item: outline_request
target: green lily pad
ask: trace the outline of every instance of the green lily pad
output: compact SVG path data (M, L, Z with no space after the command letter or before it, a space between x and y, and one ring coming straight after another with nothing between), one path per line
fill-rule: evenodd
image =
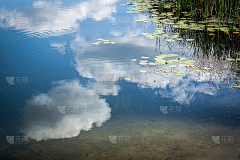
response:
M188 60L183 63L187 64L193 64L197 61L192 60Z
M167 63L177 63L179 61L177 60L168 60Z
M169 57L167 55L169 54L161 54L155 57L160 58L164 58Z
M150 62L149 61L148 65L158 65L156 63Z
M179 55L177 54L167 54L168 56L166 57L174 57Z
M139 62L147 63L149 61L145 60L140 60Z
M175 59L182 60L187 60L187 58L185 57L179 57Z
M176 38L176 40L183 40L183 38Z
M139 72L143 73L147 73L149 71L143 70L139 70Z
M186 41L194 41L194 39L186 39Z
M166 41L170 42L174 42L176 40L170 39L166 39Z
M162 70L162 72L168 73L170 71L166 70Z
M143 56L140 58L145 59L147 59L151 57L147 57Z
M170 65L168 66L172 68L179 67L177 65Z
M181 70L177 71L174 71L174 73L183 74L186 72L184 71L179 71Z
M147 65L147 63L143 62L138 63L141 65Z

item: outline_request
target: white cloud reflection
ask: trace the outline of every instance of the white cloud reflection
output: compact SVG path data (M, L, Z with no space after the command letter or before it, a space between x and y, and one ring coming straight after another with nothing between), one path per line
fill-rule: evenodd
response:
M24 116L23 123L21 129L23 133L24 133L32 139L34 139L38 141L42 140L64 138L70 138L79 135L81 130L87 131L91 129L94 123L99 127L110 118L111 114L110 115L111 109L104 99L100 99L95 90L89 89L81 86L78 81L59 81L56 86L44 94L40 94L34 97L26 103L27 105L24 109Z
M16 10L12 11L8 11L4 8L1 8L0 13L0 27L12 27L17 30L21 30L29 35L40 37L57 36L74 32L79 29L79 21L82 21L88 18L91 18L96 21L100 21L104 19L112 19L112 11L116 10L116 6L114 4L119 0L110 0L106 1L96 0L91 0L89 1L83 1L76 4L65 7L63 6L61 1L57 1L53 3L45 1L37 1L33 2L33 6L22 11L18 11Z
M126 61L125 56L117 60L113 59L109 59L109 56L105 55L98 54L98 58L91 58L92 55L88 55L88 53L82 54L77 54L75 60L75 67L81 76L88 78L92 78L98 80L99 74L107 74L105 75L113 74L114 76L113 81L117 81L121 77L133 78L133 82L138 82L138 87L146 88L146 86L142 86L141 83L148 84L148 87L154 89L158 88L160 90L156 93L163 97L168 98L172 98L176 102L180 104L190 104L194 97L195 93L200 92L205 94L214 95L215 91L213 90L209 91L208 87L204 84L200 84L196 86L191 82L194 80L200 82L205 82L210 80L209 74L205 74L204 72L200 74L191 68L189 69L183 66L180 66L176 69L186 71L186 73L190 74L192 78L186 79L181 76L176 76L175 73L171 73L169 76L160 72L158 73L140 73L139 70L151 70L153 72L154 68L160 67L160 70L171 70L168 65L156 66L152 66L152 69L147 66L141 66L136 62L131 62L131 58L127 60L129 62L122 62ZM104 95L112 93L115 96L117 92L116 88L120 89L119 84L112 84L114 87L98 91L99 94L104 94ZM105 94L100 92L104 90ZM138 78L140 74L140 79Z
M179 66L177 70L185 70L192 78L185 79L172 73L167 76L161 72L157 73L139 73L139 70L150 70L149 66L140 66L138 62L141 56L148 56L153 57L157 53L152 52L155 48L156 39L147 39L140 34L144 31L142 29L134 30L128 29L127 33L117 30L110 30L109 34L115 36L110 40L116 42L116 48L109 49L105 53L100 51L107 47L103 45L97 46L93 45L94 40L86 40L83 36L78 33L75 39L70 43L70 47L74 52L81 53L75 55L75 68L82 77L96 80L96 82L89 84L87 88L80 86L78 81L61 81L47 93L38 95L29 100L25 109L25 120L22 127L22 131L31 138L37 140L42 140L63 138L67 138L79 135L81 130L90 130L93 124L100 126L109 119L111 110L106 102L97 95L118 95L119 90L121 89L119 85L111 82L117 81L121 77L133 78L134 82L138 82L138 86L143 88L147 87L139 84L144 83L153 89L159 89L154 92L164 98L172 98L172 100L181 104L190 104L194 97L195 93L199 92L206 94L213 95L217 92L214 90L209 91L207 86L201 83L195 86L191 81L206 82L210 80L209 74L196 72L192 69L187 69L183 66ZM117 9L114 5L117 0L86 1L67 7L61 8L62 3L58 2L54 3L43 1L34 2L31 11L21 12L0 10L1 19L7 19L7 23L0 23L1 27L14 27L17 29L25 31L29 34L38 35L45 37L52 36L56 36L72 32L79 28L78 21L82 21L87 18L91 18L97 21L101 21L105 18L112 19L112 11ZM79 110L73 114L61 114L56 106L78 106ZM177 45L171 48L171 53L177 53L190 52L192 51ZM66 42L52 42L49 45L59 50L68 44ZM168 46L166 41L161 41L161 53L170 53ZM152 69L160 67L160 70L170 70L167 64L160 66L152 66ZM134 53L127 53L130 51L121 51L127 46L131 46L131 48L135 48ZM131 62L131 58L138 58L137 62ZM136 52L136 57L130 57ZM138 35L138 37L132 37L132 35ZM81 48L85 52L79 52ZM117 45L121 45L121 50ZM217 76L215 80L220 79ZM117 48L118 52L114 52Z
M176 68L169 68L168 65L152 66L140 66L138 63L142 56L148 56L153 57L157 54L153 52L156 47L154 43L156 40L147 39L143 36L135 37L130 36L137 33L140 34L142 30L136 30L133 32L129 30L122 37L114 38L116 37L107 38L111 41L115 41L116 45L109 45L101 44L97 46L90 44L94 41L87 41L82 39L83 45L79 42L79 34L76 39L71 42L72 49L77 48L78 45L84 47L84 45L93 47L84 48L86 50L82 53L76 54L75 61L75 67L76 69L82 77L91 78L98 80L98 74L113 74L114 76L113 81L117 81L121 77L126 77L131 78L135 75L140 74L138 70L151 70L152 67L152 73L141 73L141 78L133 80L138 83L139 87L145 88L145 86L140 84L142 83L148 84L148 87L155 89L160 89L155 93L165 98L170 98L174 101L180 104L185 104L189 105L194 99L195 93L201 93L211 95L215 95L217 92L217 88L210 89L206 83L200 83L203 82L207 82L212 81L217 84L221 82L224 76L220 76L216 73L219 70L223 70L224 66L219 65L218 59L208 64L203 62L193 57L191 48L184 48L180 45L174 43L170 43L171 47L171 52L166 41L161 41L161 53L177 53L181 56L182 53L188 53L183 55L183 56L197 61L196 65L212 68L210 69L211 75L204 71L198 72L195 69L181 65ZM174 73L167 75L162 72L153 73L154 68L159 68L162 70L184 70L189 77L178 76ZM116 87L110 89L106 89L104 95L112 93L115 96L117 92L117 88L121 89L118 84L111 84ZM122 50L130 45L136 50L132 54L127 54L132 51ZM231 70L229 66L224 72L227 74L231 74ZM137 62L131 62L131 58L137 58ZM134 53L137 53L135 57L132 57ZM101 94L101 89L99 89L98 93ZM150 60L148 61L152 62L155 60ZM216 64L214 67L211 65ZM106 37L100 37L105 39ZM112 55L113 51L115 55Z

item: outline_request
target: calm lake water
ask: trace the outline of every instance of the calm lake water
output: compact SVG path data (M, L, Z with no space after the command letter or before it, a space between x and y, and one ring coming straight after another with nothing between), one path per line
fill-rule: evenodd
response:
M54 1L10 0L12 1L1 1L0 8L0 119L0 159L11 160L20 159L55 160L96 160L106 159L113 160L131 159L180 160L214 160L239 159L240 151L240 92L239 61L235 58L240 58L235 53L239 52L239 35L235 35L235 40L230 43L222 32L212 36L203 31L197 31L174 29L172 24L157 23L148 20L135 21L141 19L151 19L151 14L148 10L137 13L129 12L132 6L125 1L118 0ZM163 31L166 36L151 34L156 32L156 27L159 32ZM180 36L184 40L177 40L174 34ZM231 57L235 60L226 60ZM222 46L217 48L213 46Z

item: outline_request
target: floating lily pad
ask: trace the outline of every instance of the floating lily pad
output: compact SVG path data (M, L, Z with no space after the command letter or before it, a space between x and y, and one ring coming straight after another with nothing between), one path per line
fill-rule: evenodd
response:
M143 73L147 73L149 71L143 70L139 70L139 72Z
M149 61L148 65L158 65L156 63L150 62Z
M176 40L183 40L183 38L176 38Z
M211 68L205 67L202 68L205 70L207 70Z
M145 63L149 62L146 60L140 60L139 62Z
M172 68L179 67L177 65L170 65L168 66Z
M131 78L124 78L125 80L129 80L130 82Z
M136 59L132 59L131 61L136 61Z
M155 57L161 58L164 58L168 57L168 54L161 54Z
M174 42L176 40L170 39L166 39L166 41L170 42Z
M157 60L162 60L164 59L160 58L156 57L158 58L154 58L154 60L159 61Z
M174 73L183 74L186 72L184 71L179 71L181 70L177 71L174 71Z
M167 57L173 57L178 56L178 54L167 54Z
M166 62L166 60L157 60L156 63L159 64L165 64Z
M187 60L187 58L185 57L179 57L175 59L182 60Z
M197 61L192 60L188 60L184 62L185 64L190 65L188 64L193 64Z
M162 72L166 73L170 72L167 70L162 70Z
M168 60L167 63L177 63L179 61L177 60Z
M141 62L138 64L143 65L147 65L147 63L145 62Z
M143 56L140 58L145 59L147 59L151 57L147 57Z
M194 41L194 39L186 39L186 41Z
M228 58L225 60L230 61L234 61L236 59Z

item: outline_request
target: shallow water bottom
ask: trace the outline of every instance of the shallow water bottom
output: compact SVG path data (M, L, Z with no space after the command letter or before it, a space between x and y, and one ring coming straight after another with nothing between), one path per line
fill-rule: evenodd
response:
M240 152L240 144L238 138L237 139L239 127L232 127L215 122L211 119L200 120L200 121L181 116L156 115L154 116L144 115L144 116L132 113L131 115L125 115L113 117L101 127L93 127L93 129L89 131L82 131L79 136L74 138L43 141L38 142L32 141L28 144L17 145L13 144L1 143L1 146L6 146L1 151L0 159L34 159L38 160L49 159L63 160L68 159L72 160L81 159L85 160L90 159L99 160L104 159L108 160L129 159L146 159L179 160L198 160L202 159L209 160L216 160L237 159Z

